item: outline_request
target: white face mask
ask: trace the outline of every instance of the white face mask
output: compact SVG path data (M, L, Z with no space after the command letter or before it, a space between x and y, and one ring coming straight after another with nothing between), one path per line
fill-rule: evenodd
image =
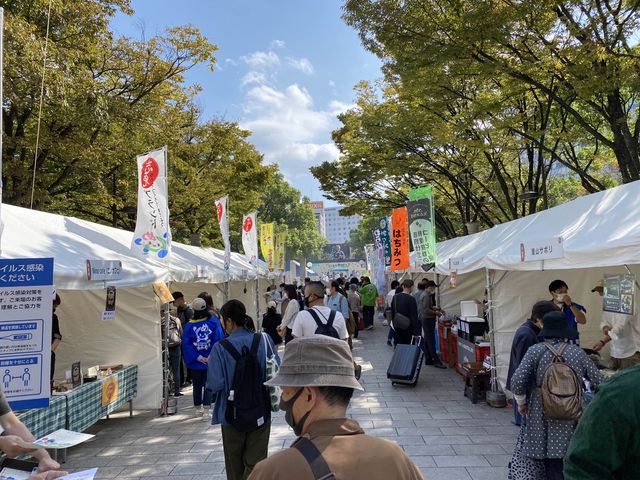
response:
M559 303L563 303L564 299L566 295L567 294L560 293L562 294L555 294L556 301Z

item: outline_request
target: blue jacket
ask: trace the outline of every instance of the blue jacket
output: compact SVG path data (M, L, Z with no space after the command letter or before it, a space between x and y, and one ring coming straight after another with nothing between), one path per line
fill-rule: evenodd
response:
M329 296L326 301L325 305L332 310L336 311L341 313L346 322L349 318L349 304L348 299L341 294L337 292L333 297Z
M230 392L235 374L236 361L221 344L215 344L209 357L207 380L207 389L211 390L214 394L215 404L213 411L212 424L220 424L225 427L229 425L225 418L228 397ZM250 349L255 334L243 328L234 331L227 339L237 351L241 352L243 345ZM271 339L268 334L259 334L263 336L258 349L258 358L266 360L265 341L267 342L270 354L275 353L277 363L280 364L280 359ZM261 374L264 382L266 380L266 364L263 360L261 364Z
M518 328L514 336L511 350L510 361L507 378L506 388L510 390L511 386L511 380L514 373L522 361L526 353L531 346L536 344L541 341L539 337L540 329L530 320L528 320Z
M182 346L183 357L187 367L194 370L207 370L207 365L198 361L199 355L207 359L214 344L225 337L224 332L217 317L211 315L211 317L197 320L191 319L184 327Z

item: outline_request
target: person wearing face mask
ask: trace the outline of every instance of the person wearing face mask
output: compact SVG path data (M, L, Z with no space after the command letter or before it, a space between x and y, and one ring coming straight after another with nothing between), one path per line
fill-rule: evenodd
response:
M207 387L214 393L215 405L213 411L212 424L221 424L226 473L229 480L245 480L258 462L267 457L271 423L269 394L263 384L266 379L266 353L275 354L276 362L281 363L276 349L269 335L254 334L245 328L248 318L244 304L237 300L229 300L220 310L222 325L229 337L214 345L208 360L208 372ZM264 389L260 394L244 398L240 392L235 392L234 388L243 388L236 383L236 374L245 373L250 371L256 374L256 378L242 377L244 385L249 384ZM242 412L252 412L259 410L259 415L251 428L240 428L235 422L237 417L250 415ZM248 410L246 398L256 399L248 406L257 407ZM246 368L248 361L252 361L253 369ZM239 364L245 366L244 370L236 369ZM245 358L243 354L249 354L251 358ZM255 356L251 355L256 346Z
M574 332L573 337L569 339L572 344L580 345L577 324L586 324L586 310L584 306L574 302L568 293L568 286L563 280L555 280L549 284L549 291L552 297L552 300L556 305L565 315L569 329Z
M295 320L292 332L294 338L305 337L315 335L320 328L316 319L323 325L328 325L332 312L330 308L326 307L324 298L325 288L321 282L309 282L305 288L305 303L308 308L298 313ZM343 340L348 341L349 337L345 319L340 312L335 312L332 326L334 335Z
M351 480L370 479L416 480L424 478L420 471L399 446L385 439L366 435L357 422L347 417L346 412L354 391L363 389L354 377L353 359L347 343L324 335L305 338L295 339L286 347L279 373L265 385L282 387L280 407L285 413L285 420L292 428L297 438L290 448L280 451L257 464L248 480L311 480L319 478L347 479Z
M558 310L558 308L553 302L545 301L540 301L534 304L530 318L516 330L512 343L509 366L506 385L508 391L511 387L511 380L514 373L522 361L528 349L541 341L539 335L543 326L542 320L545 314ZM522 417L518 411L518 405L514 398L513 402L514 414L514 424L521 427Z
M282 321L278 328L278 332L284 339L286 344L293 339L292 332L296 316L300 310L300 305L297 299L297 292L295 286L291 284L287 284L284 289L284 294L285 300L282 305Z

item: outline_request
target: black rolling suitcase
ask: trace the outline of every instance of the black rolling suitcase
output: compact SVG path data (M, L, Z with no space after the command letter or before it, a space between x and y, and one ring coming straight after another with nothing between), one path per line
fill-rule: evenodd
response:
M421 347L422 338L418 336L413 336L411 344L400 344L396 346L394 353L387 371L387 378L391 380L392 385L399 384L403 384L415 386L418 380L424 358L424 354Z

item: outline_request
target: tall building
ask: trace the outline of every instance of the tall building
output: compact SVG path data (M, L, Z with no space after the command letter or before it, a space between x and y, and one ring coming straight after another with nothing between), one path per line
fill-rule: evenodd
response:
M319 232L322 236L326 238L326 231L325 214L324 205L322 201L313 201L309 203L313 209L317 224L317 228Z
M346 243L350 238L351 231L358 228L361 218L359 215L346 216L340 216L340 212L343 207L332 207L324 209L324 219L326 232L325 237L330 244L337 243Z

